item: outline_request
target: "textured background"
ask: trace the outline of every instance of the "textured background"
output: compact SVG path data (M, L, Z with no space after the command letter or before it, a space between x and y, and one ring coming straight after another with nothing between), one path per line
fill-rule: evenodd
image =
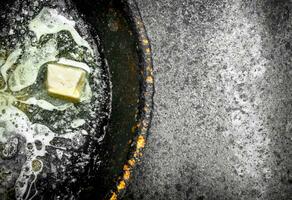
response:
M292 62L291 52L292 38L292 2L283 0L216 0L137 0L152 44L155 70L156 88L154 118L148 145L125 199L153 200L168 199L219 200L223 199L240 200L288 200L292 198Z

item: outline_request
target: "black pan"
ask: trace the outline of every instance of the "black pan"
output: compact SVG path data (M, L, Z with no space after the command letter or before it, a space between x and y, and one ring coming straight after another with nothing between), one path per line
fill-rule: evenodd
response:
M86 0L77 0L76 3L81 13L88 13L88 22L93 24L99 34L104 51L104 55L108 61L110 69L113 91L112 116L111 120L108 140L109 148L109 166L103 174L105 174L103 184L94 186L92 190L97 192L95 196L99 199L109 199L114 200L122 197L131 178L132 171L142 155L142 151L146 143L148 131L151 121L153 105L154 85L152 60L150 43L142 20L137 6L135 0L116 1L100 0L102 1ZM94 195L89 197L93 199Z
M91 169L88 176L76 173L77 179L83 180L74 185L70 189L82 190L74 197L78 199L109 199L113 200L122 198L123 195L131 178L132 171L142 155L143 148L145 147L148 130L150 125L153 106L154 82L150 43L148 38L135 1L133 0L123 0L119 1L111 0L76 0L68 1L64 0L76 10L90 29L92 40L95 40L96 46L102 60L103 78L105 85L103 91L107 97L100 111L101 120L93 120L92 124L96 123L97 128L96 133L100 136L104 137L101 147L94 149L102 161L97 170ZM51 199L56 196L50 194L56 192L59 194L59 199L66 199L70 196L62 197L62 190L66 190L67 185L63 185L55 190L46 191L46 187L42 189L45 195L43 197L39 196L36 198ZM3 12L8 7L12 5L14 1L2 0L0 4L0 11ZM1 24L5 23L2 18Z

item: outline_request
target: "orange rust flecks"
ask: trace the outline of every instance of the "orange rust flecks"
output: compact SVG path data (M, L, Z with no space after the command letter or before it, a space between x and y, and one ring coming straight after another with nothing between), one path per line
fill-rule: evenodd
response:
M124 180L123 180L121 181L120 181L119 185L117 187L118 191L122 190L126 188L126 184Z
M137 145L137 149L140 149L145 147L145 142L146 144L145 138L143 136L139 136L138 138Z
M135 152L133 156L133 157L137 159L139 156L138 152Z
M145 135L148 130L149 126L149 120L142 120L144 121L139 121L136 125L131 128L131 132L140 135L136 139L136 149L133 153L128 161L128 163L124 165L123 170L123 175L119 179L118 185L116 186L116 190L112 194L110 200L119 200L119 195L122 190L126 189L128 181L131 177L131 173L137 162L139 162L142 155L143 149L146 144L146 140ZM143 96L147 97L152 94L151 89L154 84L153 69L150 42L146 34L144 24L139 15L133 18L139 34L139 38L140 44L142 44L145 55L145 62L140 72L144 76L142 77L146 76L145 82L146 86L150 88L151 91L150 92L147 90L143 92ZM143 109L147 117L151 111L151 105L146 104ZM131 72L136 73L136 67L133 62L129 63L131 70ZM117 23L112 27L114 30L117 29L119 24ZM131 140L130 143L135 142ZM128 59L131 61L133 59Z
M118 193L126 188L126 181L128 181L130 179L131 175L131 168L133 168L134 167L136 163L135 158L143 157L142 156L141 148L142 149L145 147L146 141L144 137L145 136L139 136L137 140L137 148L135 154L134 152L134 159L133 157L132 159L128 161L128 164L124 165L123 169L124 171L122 180L119 183L117 187L117 189ZM117 200L117 194L115 193L113 193L112 198L111 196L110 200ZM141 125L141 124L137 124L136 127L142 126ZM145 125L145 123L142 124Z
M117 194L115 193L113 193L110 199L111 200L117 200Z
M154 82L154 80L152 76L148 76L146 79L146 82L150 84L153 84Z
M130 179L131 173L130 171L125 171L123 177L124 180L126 181Z
M129 165L126 164L126 166L125 164L123 170L125 171L129 171L130 169Z
M128 161L128 164L132 167L134 167L136 162L134 159L132 159Z

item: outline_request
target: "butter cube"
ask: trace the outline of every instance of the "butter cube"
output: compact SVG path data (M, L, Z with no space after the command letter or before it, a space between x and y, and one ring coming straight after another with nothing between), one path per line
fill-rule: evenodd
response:
M49 95L55 97L69 101L73 102L74 103L80 102L80 98L85 84L86 73L87 72L82 69L71 66L68 66L60 64L48 64L47 69L47 90Z

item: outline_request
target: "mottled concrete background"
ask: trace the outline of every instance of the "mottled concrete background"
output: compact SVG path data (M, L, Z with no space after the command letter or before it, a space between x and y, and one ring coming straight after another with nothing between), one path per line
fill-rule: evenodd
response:
M203 200L219 200L223 199L238 200L287 200L292 199L292 61L292 1L284 0L143 0L137 0L152 43L154 60L156 83L155 108L152 128L147 149L125 199L150 200L167 199L182 200L186 199Z

